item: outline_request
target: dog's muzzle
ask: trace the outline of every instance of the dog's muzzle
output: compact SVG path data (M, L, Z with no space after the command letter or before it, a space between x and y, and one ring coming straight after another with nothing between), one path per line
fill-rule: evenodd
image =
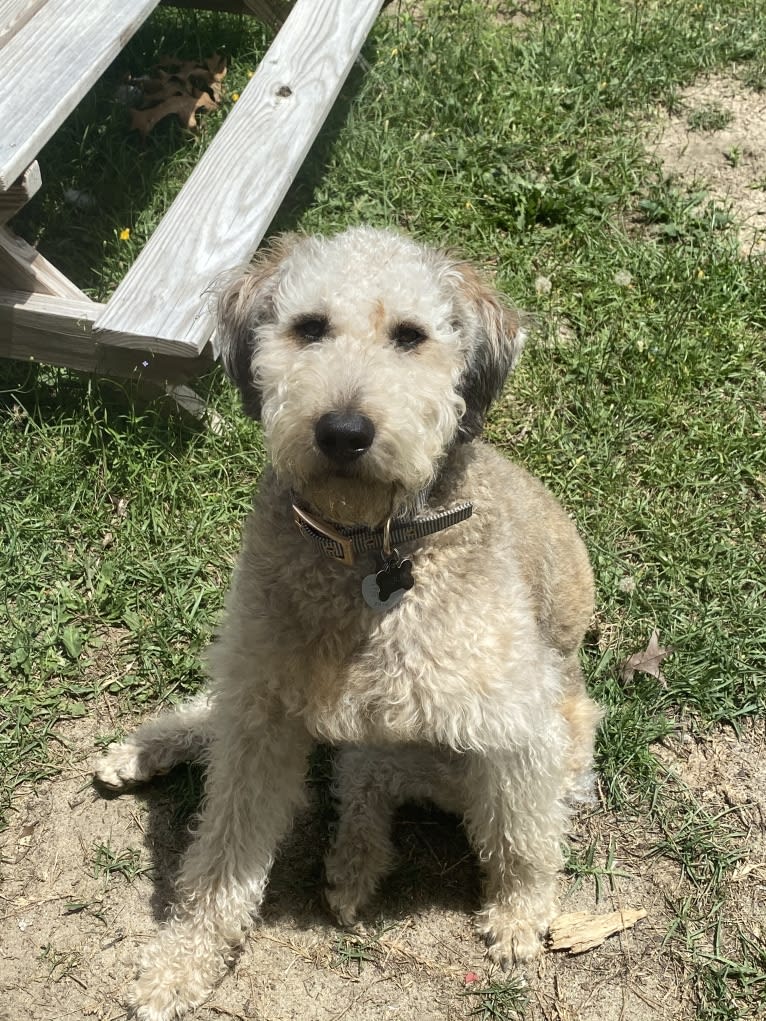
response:
M322 453L336 464L343 466L359 459L371 447L375 434L374 423L366 416L352 412L328 412L321 416L316 423L314 432L317 445Z

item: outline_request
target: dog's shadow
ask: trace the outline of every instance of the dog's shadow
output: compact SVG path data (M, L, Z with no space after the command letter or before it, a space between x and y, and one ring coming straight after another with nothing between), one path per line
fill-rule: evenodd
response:
M393 870L386 878L361 921L368 924L377 920L396 921L432 907L469 913L479 907L480 875L477 860L469 845L459 819L430 806L404 805L395 818L393 836L398 856ZM313 760L309 776L310 806L297 817L292 831L277 852L261 914L265 923L284 921L306 929L332 922L323 902L323 860L337 816L329 791L332 754L329 749L319 749ZM152 910L157 921L165 919L174 897L174 883L183 853L191 840L190 828L200 804L204 783L204 769L191 763L122 796L138 798L146 808L144 839L152 865ZM115 796L99 786L99 793L106 797Z

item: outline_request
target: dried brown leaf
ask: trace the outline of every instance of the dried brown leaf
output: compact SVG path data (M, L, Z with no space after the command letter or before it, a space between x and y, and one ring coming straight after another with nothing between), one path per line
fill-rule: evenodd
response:
M184 85L188 86L196 80L206 85L213 80L213 76L206 66L192 60L193 61L173 62L165 65L159 64L155 67L152 77L159 78L163 76L175 78Z
M192 129L196 127L195 113L199 100L191 96L182 95L169 98L163 102L149 109L132 111L131 120L131 129L139 131L145 138L161 120L170 115L177 115L183 126Z
M165 88L168 81L172 79L171 75L162 72L151 76L144 76L132 79L130 83L141 89L144 96L153 100L156 94L161 92Z
M215 82L221 82L226 75L227 69L226 56L215 51L212 56L206 59L205 64L211 76L211 80Z
M175 78L169 77L165 82L161 83L157 80L156 87L150 92L145 91L142 104L139 109L149 109L157 106L161 103L170 98L177 96L188 96L189 93ZM155 82L153 79L152 83L154 86Z
M198 110L215 110L222 100L222 87L220 82L226 72L225 58L215 52L203 65L195 61L185 61L169 56L160 57L150 76L130 79L130 84L140 91L140 96L132 113L131 130L137 130L145 138L161 120L170 115L176 115L184 127L191 130L197 127L196 114Z
M548 945L551 950L567 950L572 954L582 953L601 945L607 938L633 926L641 919L647 917L647 912L644 908L635 910L626 909L600 915L594 915L583 912L575 912L561 915L553 921L549 930Z
M673 650L672 646L662 649L659 645L659 631L655 629L652 634L645 650L633 654L623 665L621 672L622 679L627 683L632 682L635 672L641 672L653 676L659 680L663 687L667 684L660 667L663 660L672 654Z
M197 109L208 110L213 110L217 109L218 105L214 99L206 92L202 91L197 98L196 96Z

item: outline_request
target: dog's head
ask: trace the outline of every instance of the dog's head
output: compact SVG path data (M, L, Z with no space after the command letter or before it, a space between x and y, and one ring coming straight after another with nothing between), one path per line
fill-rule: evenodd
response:
M517 316L469 265L388 231L356 227L332 238L283 236L222 293L219 304L219 334L223 366L241 391L245 412L261 419L276 474L322 514L342 523L376 524L409 501L433 479L446 452L457 441L478 437L488 410L522 351L524 335Z

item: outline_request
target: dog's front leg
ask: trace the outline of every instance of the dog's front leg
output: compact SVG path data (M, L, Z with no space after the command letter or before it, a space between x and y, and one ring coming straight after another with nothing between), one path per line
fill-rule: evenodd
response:
M246 729L241 717L228 720L219 718L211 748L204 804L193 842L185 856L177 884L179 900L162 932L143 954L139 976L132 993L132 1005L141 1021L171 1021L204 1001L224 974L261 904L275 850L290 826L296 810L303 802L306 759L311 742L301 723L281 719Z
M561 846L569 815L555 749L537 749L473 754L468 773L468 807L465 818L469 838L477 850L485 871L484 904L476 919L477 929L489 945L489 956L503 967L534 958L542 949L542 939L555 915L557 876L562 864Z

